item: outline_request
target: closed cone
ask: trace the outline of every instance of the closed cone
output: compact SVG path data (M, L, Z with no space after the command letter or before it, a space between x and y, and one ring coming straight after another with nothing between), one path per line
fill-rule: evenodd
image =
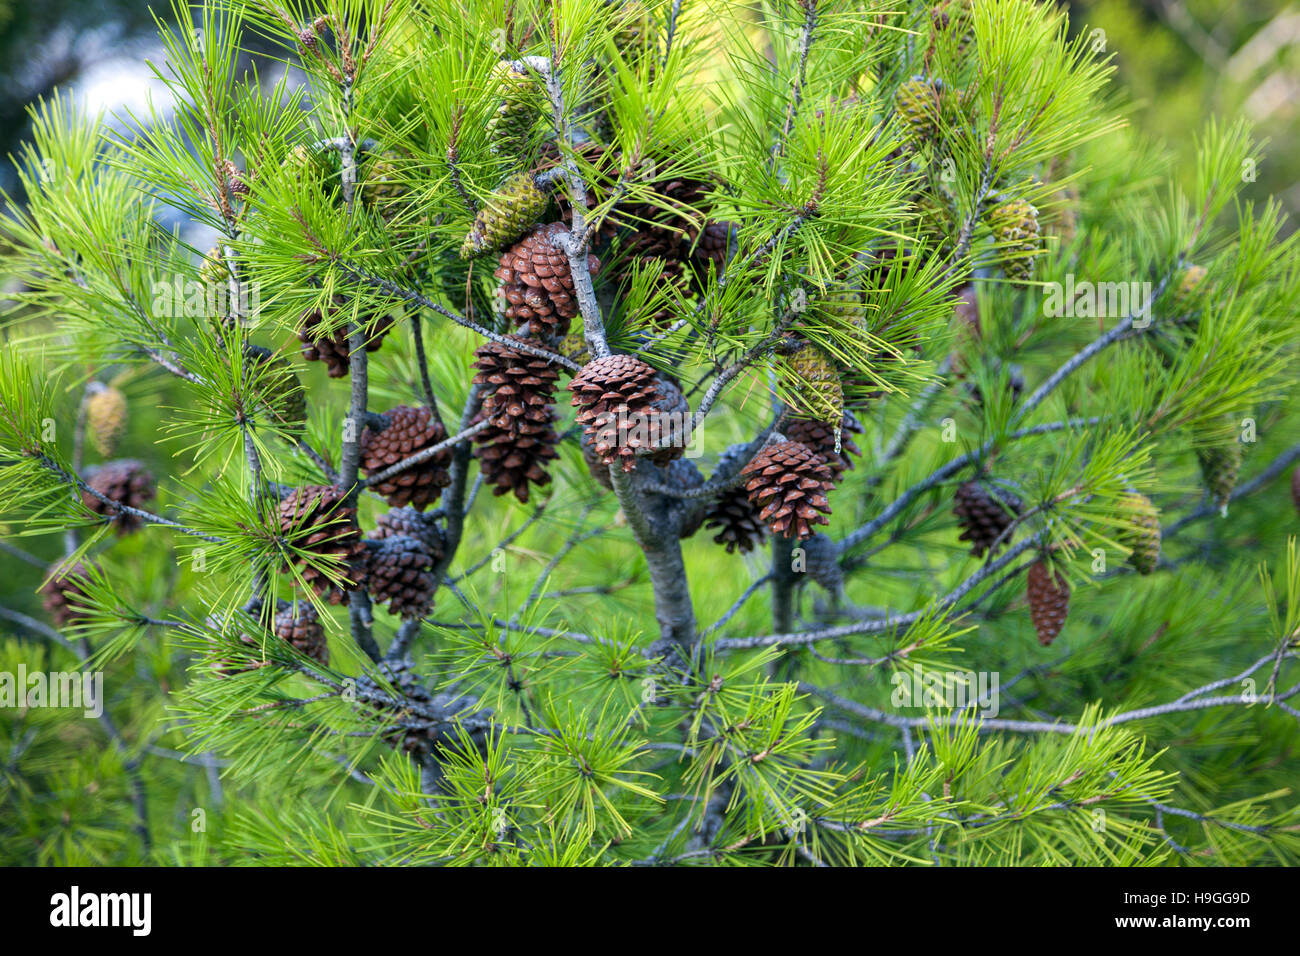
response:
M1027 577L1027 596L1031 618L1039 643L1045 646L1050 645L1060 633L1068 614L1070 591L1068 583L1059 573L1051 571L1045 561L1039 560L1030 567Z
M813 525L829 523L830 506L826 496L832 486L830 469L822 458L805 445L791 441L778 441L764 447L741 473L746 479L744 486L751 503L760 509L759 516L772 533L790 538L807 539L814 533Z
M368 476L374 476L427 448L440 444L447 438L445 426L433 418L430 408L399 405L382 415L382 425L378 427L367 424L360 438L361 466ZM445 448L437 453L371 485L375 492L385 497L390 506L397 507L408 505L423 510L438 500L443 489L450 484L451 448Z
M541 217L549 201L549 195L536 185L532 171L521 171L509 176L493 194L487 198L477 214L460 250L461 257L468 259L484 253L497 251L520 237Z
M441 562L445 556L446 542L444 532L434 518L411 507L407 506L392 509L379 515L376 521L376 527L370 538L376 540L382 540L389 537L406 535L419 538L435 562Z
M528 146L531 132L541 114L542 105L541 92L534 77L526 71L516 70L510 61L502 61L495 65L491 74L502 100L486 125L490 152L512 157L522 155Z
M115 454L120 440L126 429L128 408L126 397L120 390L112 386L93 387L86 404L87 424L92 443L101 456L107 458Z
M958 487L954 495L954 513L962 530L960 540L971 542L971 554L980 558L992 549L994 553L1010 541L1009 536L999 541L1021 511L1021 503L1011 495L1000 490L992 492L980 481L973 480L964 483Z
M838 370L832 358L823 350L809 342L798 342L791 353L781 361L782 396L788 403L794 417L813 419L826 422L839 422L844 414L844 395Z
M895 94L895 109L904 122L909 135L911 145L917 146L932 140L938 136L940 103L938 90L933 82L918 76L901 83Z
M1204 485L1216 507L1225 512L1237 483L1243 458L1242 444L1233 437L1215 443L1197 448L1196 453Z
M276 635L301 653L323 665L329 665L329 650L324 628L315 607L306 601L285 602L275 617L273 629Z
M140 510L155 496L156 485L151 472L138 460L122 459L109 462L89 472L86 483L90 490L82 493L83 504L94 513L109 518L118 534L132 533L143 525L145 519L120 509L117 504Z
M993 208L988 214L988 222L995 241L998 245L997 253L1004 272L1008 278L1018 282L1024 282L1032 278L1034 270L1034 258L1041 248L1037 208L1022 200L1013 200Z
M1120 499L1120 511L1130 526L1123 535L1123 542L1130 550L1129 563L1139 574L1146 575L1154 571L1159 563L1161 540L1161 527L1157 509L1146 496L1136 492L1130 492Z
M431 611L436 583L433 567L434 559L421 539L410 535L393 535L379 540L371 549L367 587L372 598L376 603L387 604L391 612L405 618L422 618Z
M333 486L302 486L292 490L281 502L278 511L279 531L296 553L286 553L288 563L298 567L303 581L319 596L334 604L342 603L346 597L346 591L364 583L366 551L356 521L356 509L344 505L345 494Z

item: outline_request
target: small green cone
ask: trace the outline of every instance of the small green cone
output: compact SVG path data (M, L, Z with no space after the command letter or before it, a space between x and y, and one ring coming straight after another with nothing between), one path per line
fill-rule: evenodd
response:
M906 124L914 145L919 145L934 139L938 136L939 129L938 125L940 108L938 91L933 83L918 76L906 81L899 86L895 95L895 108Z
M520 171L509 176L478 212L460 250L461 257L468 259L483 253L497 251L519 238L539 220L549 201L549 195L537 186L532 171Z
M396 211L395 202L410 191L401 175L397 164L403 155L393 150L386 150L370 157L363 161L360 171L361 185L360 191L363 202L379 211L382 216L388 218Z
M204 285L206 289L226 289L230 278L230 272L225 262L224 255L221 245L217 244L210 249L205 256L199 269L199 279Z
M1222 514L1226 515L1229 501L1238 479L1243 457L1243 450L1240 442L1233 438L1215 444L1197 448L1197 456L1201 471L1203 483Z
M1128 561L1139 574L1146 575L1155 571L1159 561L1161 541L1161 527L1157 509L1147 497L1137 492L1129 492L1120 499L1120 512L1130 526L1121 536L1121 540L1131 551Z
M118 389L112 386L98 386L88 398L86 406L87 421L92 442L99 453L105 458L112 458L127 427L127 402L124 394Z
M1197 265L1188 265L1177 278L1173 296L1172 308L1175 315L1180 316L1195 311L1202 291L1202 286L1207 273L1204 267Z
M490 151L497 155L517 156L527 148L530 134L540 114L539 93L535 80L529 73L516 70L510 61L501 61L493 68L493 77L502 98L497 110L489 120L486 128Z
M1035 207L1023 200L1012 200L993 208L988 214L988 222L998 246L998 253L1003 270L1007 277L1019 283L1032 279L1034 268L1034 259L1041 247L1038 213Z
M784 359L782 372L784 398L789 401L792 413L797 417L837 423L843 418L844 404L843 389L838 371L833 360L825 351L810 343L803 342Z

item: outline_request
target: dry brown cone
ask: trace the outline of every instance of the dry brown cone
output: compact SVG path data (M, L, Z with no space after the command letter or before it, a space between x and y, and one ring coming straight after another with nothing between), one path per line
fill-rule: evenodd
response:
M136 530L143 525L145 519L118 508L117 503L138 510L155 497L155 482L153 476L138 460L122 459L107 463L91 471L86 483L90 490L82 493L83 504L94 513L111 518L118 534L125 534ZM99 496L104 496L116 504L104 500Z
M1027 577L1027 597L1032 622L1040 644L1046 646L1051 644L1060 633L1068 614L1070 591L1068 583L1060 573L1050 571L1046 562L1040 559L1030 567Z
M577 418L600 461L607 466L620 458L624 472L634 471L636 450L654 445L651 423L658 416L654 404L663 398L654 368L630 355L615 354L589 362L570 381L568 388L575 393L572 404L580 408Z
M818 533L813 535L801 544L804 554L804 572L821 587L832 594L839 594L843 587L843 573L839 563L839 554L834 541L824 534Z
M321 327L325 319L320 309L305 311L300 318L298 336L301 343L303 357L309 361L321 361L325 363L329 377L338 378L346 376L349 371L350 353L347 331L348 323L340 323L338 328L326 334ZM381 347L383 339L391 329L394 321L390 314L385 313L371 317L366 326L366 351L373 352ZM337 294L333 300L335 312L347 306L346 298Z
M84 563L79 562L61 574L54 573L39 589L44 609L51 615L57 627L63 628L81 616L79 612L87 609L88 605L85 592L81 586L81 581L87 577L88 569ZM57 564L51 570L56 572Z
M831 472L824 459L807 446L797 442L786 440L766 445L740 473L747 478L744 487L752 504L761 509L758 518L765 522L771 532L784 537L805 540L814 533L813 525L829 523L830 506L826 496L832 487Z
M992 495L980 481L972 480L964 483L955 490L953 512L963 530L958 539L971 542L971 553L976 557L981 557L992 548L994 553L1008 542L1009 538L999 540L1021 512L1021 503L1011 495L997 489Z
M695 264L703 273L697 280L701 287L705 284L710 269L715 278L721 275L729 258L729 249L731 233L737 228L735 223L723 220L709 220L699 234L692 253Z
M393 508L377 517L375 530L371 536L374 541L401 535L416 537L423 543L435 562L439 562L445 557L446 549L445 535L435 519L411 507Z
M545 462L558 458L554 447L559 441L552 424L555 418L553 403L558 369L546 360L495 341L486 343L477 350L474 364L478 371L474 379L483 395L483 408L476 420L489 419L489 427L474 436L475 455L480 459L484 480L494 485L494 494L502 495L512 491L521 503L529 501L530 487L548 484L550 479L544 468Z
M367 425L360 438L361 467L370 475L375 475L426 448L439 444L447 438L445 426L433 418L430 408L400 405L380 416L384 423L382 428L377 429ZM387 479L374 483L371 487L394 507L410 505L421 511L438 500L444 487L450 484L451 448L446 448L431 457L410 466Z
M309 601L284 602L275 617L273 629L276 635L301 653L325 666L329 665L329 649L324 628L320 621L319 613Z
M279 531L296 550L309 552L318 559L312 562L295 554L288 559L293 564L299 566L301 577L316 594L334 604L341 604L347 595L342 584L358 586L365 581L366 549L357 526L355 508L344 506L345 494L332 486L304 486L293 489L279 504Z
M505 316L517 325L525 326L531 335L547 337L567 335L571 320L579 312L568 255L562 247L570 232L563 222L554 222L533 229L504 253L494 274L501 282L501 291L506 302ZM600 268L595 256L587 255L587 269L593 274Z
M823 458L830 469L833 483L838 484L846 471L853 469L854 465L850 455L861 455L860 450L852 440L852 434L859 434L864 430L852 415L845 414L838 430L829 422L801 419L790 422L782 427L787 439L806 445ZM839 452L835 451L837 432L839 436Z
M372 548L369 560L368 590L373 600L381 604L387 603L390 611L405 618L424 618L432 608L436 581L433 570L434 558L420 538L408 535L393 535L380 540Z
M742 486L726 490L718 496L705 516L705 528L718 530L713 539L716 543L724 545L729 553L738 550L746 554L759 543L766 532L766 525L759 519L757 508L750 502L748 494Z
M111 457L116 451L120 440L126 429L128 409L125 395L118 389L112 386L106 386L96 382L88 386L89 397L86 402L86 419L92 443L102 457Z

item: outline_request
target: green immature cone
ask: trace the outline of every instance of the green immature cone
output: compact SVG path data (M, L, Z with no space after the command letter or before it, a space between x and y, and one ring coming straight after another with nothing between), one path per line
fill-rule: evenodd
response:
M403 155L395 151L389 150L374 155L361 165L361 196L364 203L378 210L383 217L389 218L397 211L396 203L410 191L400 172L398 164Z
M486 126L490 151L496 155L517 156L527 148L530 135L539 115L539 93L534 77L528 73L519 71L509 62L503 60L494 67L493 78L503 98Z
M1141 575L1151 574L1156 568L1159 561L1161 541L1161 527L1157 509L1147 497L1139 493L1132 492L1123 496L1120 502L1120 511L1129 526L1122 537L1122 543L1130 549L1129 563Z
M1236 486L1242 462L1243 454L1242 444L1234 438L1197 449L1197 457L1204 485L1222 514L1226 515L1228 503Z
M993 208L988 214L988 222L997 245L1000 263L1007 277L1019 283L1032 279L1034 268L1034 258L1041 249L1041 242L1037 208L1023 200L1013 200Z
M895 96L895 108L905 123L913 146L918 146L937 138L939 131L939 113L940 107L938 90L932 82L920 77L914 77L898 86Z
M261 346L247 345L246 353L256 366L253 375L259 390L264 390L267 398L267 406L276 422L288 428L292 433L300 433L305 425L307 414L306 391L291 365L284 356Z
M838 422L843 418L844 398L839 372L830 355L811 343L803 342L783 360L782 376L783 394L795 416L827 422Z
M509 176L487 200L477 214L460 250L461 257L468 259L483 253L497 251L518 239L538 221L548 204L550 196L537 186L531 171L521 171Z
M1198 265L1188 265L1177 278L1172 301L1172 307L1174 314L1180 316L1196 310L1198 302L1203 292L1202 288L1207 272L1205 268Z
M124 394L115 387L99 385L88 398L86 407L87 423L93 445L102 457L109 458L115 454L121 438L127 428L127 402Z

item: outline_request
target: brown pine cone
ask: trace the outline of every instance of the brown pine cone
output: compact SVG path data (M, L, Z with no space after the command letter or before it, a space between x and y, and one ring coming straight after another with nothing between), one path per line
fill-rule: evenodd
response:
M725 220L709 220L701 231L692 254L697 270L703 271L703 276L697 280L701 288L707 284L707 277L711 269L714 278L720 276L724 269L730 256L729 248L732 234L737 228L736 224Z
M86 483L97 495L85 490L82 496L83 504L94 513L110 518L118 534L125 534L136 530L143 525L145 519L121 510L117 505L104 500L100 495L131 508L142 509L144 505L155 497L156 486L153 476L138 460L123 459L107 463L91 471Z
M843 575L839 562L839 554L834 541L824 534L818 533L813 535L800 545L803 551L804 572L821 587L832 594L838 594L843 586Z
M1039 643L1045 646L1050 645L1060 633L1068 614L1070 591L1068 583L1059 572L1051 573L1045 561L1039 560L1030 567L1027 577L1027 596L1031 618Z
M426 448L439 444L447 438L445 427L433 418L430 408L400 405L381 416L385 424L377 431L369 425L363 430L360 441L361 465L368 475L375 475ZM451 448L445 448L432 457L412 465L391 477L371 486L375 492L385 497L390 506L399 507L409 504L421 511L437 501L443 488L450 484Z
M52 567L53 575L40 587L39 592L43 597L43 608L51 615L57 627L62 628L81 616L78 612L88 608L88 601L80 582L89 576L87 567L83 562L79 562L61 574L57 573L58 564Z
M839 430L840 448L838 454L835 449L836 429L829 423L803 419L791 421L783 427L785 436L810 448L824 459L831 471L833 483L838 484L845 472L854 468L850 455L861 455L860 450L852 440L852 434L859 434L864 430L852 415L845 414Z
M664 397L657 383L657 374L651 366L633 356L616 354L588 362L570 381L568 388L576 393L571 404L581 407L577 417L601 462L607 465L621 458L623 470L628 473L636 468L636 449L652 446L658 434L655 403Z
M436 581L433 571L434 558L420 538L408 535L394 535L381 539L372 549L369 561L368 590L375 603L387 603L391 612L406 618L424 618L432 608Z
M512 492L521 503L529 502L531 486L543 487L552 481L543 464L558 457L554 447L558 442L558 436L550 423L554 417L554 411L548 406L545 410L546 424L529 423L526 428L515 430L492 424L474 436L474 455L479 461L484 481L492 485L494 495L500 496ZM480 412L474 423L484 420L485 413Z
M319 308L305 311L300 318L298 336L302 346L302 354L307 361L322 361L326 364L328 376L332 378L345 377L349 372L350 352L347 331L349 323L341 321L331 332L321 328L326 319ZM366 351L373 352L381 347L383 339L392 328L394 321L390 314L384 313L370 317L366 324ZM348 306L348 300L340 294L333 297L333 318L337 318L337 313Z
M474 379L483 397L483 408L476 420L491 419L489 427L474 437L475 455L479 458L484 480L494 484L494 494L502 495L512 491L520 502L529 501L530 485L542 486L549 483L550 477L544 469L544 463L558 457L554 448L559 439L552 426L555 416L553 407L555 383L559 373L552 363L503 343L487 342L477 350L474 364L478 371Z
M742 486L724 492L718 496L705 516L705 528L719 530L713 539L716 543L724 545L729 553L738 549L743 553L748 553L760 542L767 529L758 516L758 511L750 501L748 494Z
M797 442L786 440L766 445L741 473L748 479L744 487L752 504L761 509L759 517L775 535L805 540L813 534L813 525L829 523L830 508L826 495L832 487L831 472L824 460L811 449Z
M93 381L87 388L86 413L87 429L93 445L102 457L111 457L115 452L127 426L128 412L126 397L119 389Z
M435 562L439 562L445 557L446 549L445 536L441 528L433 518L411 507L394 508L378 516L375 530L371 536L374 541L401 535L416 537L423 543Z
M993 547L993 553L1009 542L1009 538L997 542L1021 511L1021 503L1013 496L998 489L992 495L979 480L963 482L954 493L954 513L963 530L958 539L971 542L971 553L976 557L981 557Z
M332 486L302 486L295 489L281 501L279 508L279 532L295 550L307 552L309 557L292 554L287 561L299 567L302 580L318 594L333 604L341 604L346 596L345 585L352 589L365 582L366 550L356 523L356 508L343 506L345 494Z
M329 650L324 628L321 623L316 608L308 601L283 602L274 620L274 633L301 653L323 665L329 665Z
M505 314L514 324L526 326L529 333L538 336L553 337L567 335L571 319L579 312L568 256L563 246L570 232L563 222L554 222L533 229L501 256L500 264L494 275L501 280L501 291L507 303ZM587 261L588 272L595 273L599 268L599 260L589 254Z

